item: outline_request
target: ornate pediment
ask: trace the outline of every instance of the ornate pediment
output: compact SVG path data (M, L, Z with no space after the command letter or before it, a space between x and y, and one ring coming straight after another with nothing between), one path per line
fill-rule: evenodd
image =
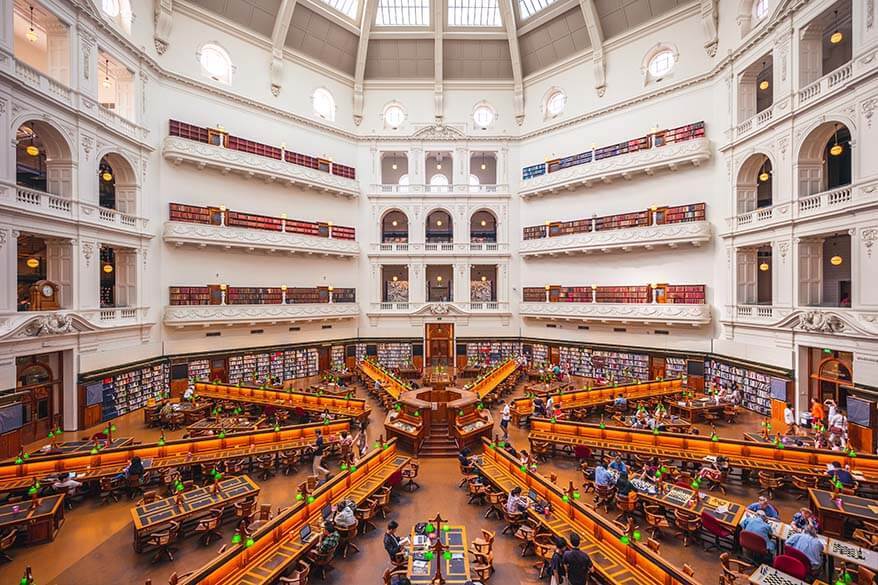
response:
M54 313L41 313L29 315L22 319L18 318L10 319L0 327L0 338L22 339L29 338L72 334L93 331L97 329L86 320L77 315L70 313L52 312Z
M774 307L756 307L744 305L736 307L727 307L726 312L727 316L723 321L738 326L748 326L822 335L836 335L850 337L863 337L870 338L878 336L878 313L861 311L847 308L834 310L811 308L797 310Z
M428 303L416 311L410 314L412 316L432 316L439 317L470 316L470 314L459 307L451 303L445 303L440 302L436 303Z
M435 125L426 126L416 131L412 136L419 139L436 141L449 140L459 140L468 138L464 132L454 127L442 124L433 124Z

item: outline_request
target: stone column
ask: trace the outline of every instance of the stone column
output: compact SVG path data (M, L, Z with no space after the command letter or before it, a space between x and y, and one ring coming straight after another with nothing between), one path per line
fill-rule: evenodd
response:
M17 240L20 233L8 225L0 225L0 284L0 313L12 313L17 311Z
M47 41L48 65L48 76L54 79L65 85L70 85L70 79L71 47L68 27L60 22L55 22L48 26L46 31Z
M426 268L424 264L419 262L414 262L409 265L409 300L413 303L424 303L426 300Z
M75 278L74 287L78 297L77 308L82 309L96 309L100 307L100 242L89 239L81 239L78 244L78 248L74 247L75 254L74 263L77 268L74 273Z
M426 184L425 154L422 147L413 147L408 154L408 163L409 185L422 185Z
M793 286L794 260L791 240L787 239L772 241L772 305L790 308L793 304Z

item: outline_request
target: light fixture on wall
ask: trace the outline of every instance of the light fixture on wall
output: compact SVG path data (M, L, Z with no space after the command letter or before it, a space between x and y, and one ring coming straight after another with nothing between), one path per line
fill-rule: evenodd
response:
M838 124L836 124L834 134L834 143L832 147L831 147L829 151L831 156L838 156L842 154L844 150L843 146L838 143Z
M436 169L439 170L443 169L442 168L442 164L441 163L437 163L436 165Z
M484 219L480 221L480 225L483 227L485 227L487 224L486 219L485 221Z
M31 257L27 259L25 263L28 268L35 269L39 267L40 263L39 259L35 257Z
M398 226L398 222L397 220L393 220L391 223L393 227L394 227Z
M842 42L844 37L838 25L838 10L835 10L835 28L834 32L830 35L830 43L836 45Z
M110 274L114 271L114 267L111 264L107 263L108 264L104 264L102 269L104 273Z
M768 271L770 267L768 263L766 262L762 262L759 266L759 270L763 272L767 272Z
M40 151L38 147L33 144L30 144L25 148L25 152L30 156L35 157L39 155Z
M108 167L105 167L101 169L101 177L103 181L108 182L109 182L113 180L113 176Z
M32 44L37 42L38 36L35 30L34 25L34 8L32 5L29 7L30 13L30 19L29 28L25 35L27 40Z
M839 266L843 264L843 259L840 255L835 255L830 258L830 264L834 266Z
M441 219L439 219L436 221L436 225L440 227L444 224L443 223Z
M109 69L109 62L108 58L106 59L105 60L105 76L103 82L103 87L105 88L109 88L110 86Z
M768 79L764 79L758 84L759 89L763 91L767 90L770 86ZM762 66L762 70L760 74L765 72L766 68L766 64L763 60Z

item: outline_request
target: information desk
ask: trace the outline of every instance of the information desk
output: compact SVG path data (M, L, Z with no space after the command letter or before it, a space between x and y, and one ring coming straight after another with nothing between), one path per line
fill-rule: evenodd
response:
M355 394L355 388L348 385L344 386L331 382L322 382L318 384L309 387L304 391L307 393L319 395L326 395L338 398L344 398L349 396L353 398Z
M682 486L664 483L660 493L655 483L636 478L631 480L632 486L637 493L639 499L660 505L666 510L680 510L700 517L702 511L707 511L729 530L734 532L747 508L739 504Z
M530 442L547 442L555 445L586 446L594 450L653 456L669 460L703 461L704 457L721 455L727 458L731 467L768 471L784 475L805 475L825 477L828 463L835 461L849 465L858 481L874 484L878 483L878 456L862 454L852 458L841 453L794 447L779 449L773 446L756 444L750 441L722 438L713 442L709 436L666 433L655 434L651 431L609 426L602 429L598 424L561 421L553 423L549 420L537 418L531 420Z
M62 454L76 454L89 453L93 448L110 449L125 447L133 442L133 437L115 437L109 442L101 440L89 440L67 441L52 443L30 454L30 460Z
M404 448L414 453L418 453L425 436L426 428L420 416L415 416L411 413L411 409L403 408L399 411L391 409L386 416L384 424L386 435L388 437L395 437Z
M558 405L562 411L568 411L580 408L589 408L611 404L620 393L630 402L657 397L667 397L672 396L683 391L682 379L669 380L578 390L554 395L554 403ZM533 414L533 400L526 397L513 400L511 405L513 424L520 424L523 418Z
M392 475L398 472L410 462L410 458L403 456L397 451L395 441L391 441L386 446L373 450L352 469L342 471L320 486L309 497L297 498L292 505L258 528L251 536L253 543L249 548L244 543L233 545L208 563L181 580L181 584L192 585L216 585L273 583L310 550L317 541L315 537L303 543L300 530L307 525L314 532L319 533L323 523L321 511L328 505L334 504L344 499L351 499L360 504L382 487Z
M501 449L492 448L488 440L483 440L485 447L483 457L476 465L483 477L507 494L515 487L520 487L524 493L534 490L541 499L548 502L551 509L549 516L528 509L531 516L551 532L566 539L574 532L580 535L582 542L580 548L590 556L603 582L625 585L668 585L699 583L637 541L627 544L621 543L622 532L619 527L575 499L564 502L564 493L555 485L537 473L522 472L516 459Z
M361 421L368 418L370 411L364 399L354 399L336 398L299 392L241 387L229 385L196 383L195 390L199 396L216 400L226 400L289 409L301 409L308 412L319 413L326 411L333 415L351 417Z
M833 493L825 490L815 489L808 489L812 509L818 517L822 530L826 535L836 537L843 537L845 521L849 519L856 521L867 521L878 524L878 501L860 497L842 494L837 496L841 501L841 508L837 505L833 497Z
M707 397L701 397L693 400L679 401L673 401L668 403L668 409L670 413L690 422L695 422L709 412L720 412L727 406L731 404L721 401L718 404L714 399Z
M193 402L181 401L171 405L172 413L183 413L184 424L191 424L207 416L211 407L210 401L198 400Z
M26 544L35 544L53 541L64 520L64 494L59 494L38 498L36 508L31 508L32 500L27 500L12 504L5 504L0 507L0 531L25 526Z
M206 435L215 435L221 432L228 434L240 432L250 432L255 431L264 426L266 421L265 417L256 417L258 418L229 416L217 419L212 417L203 419L187 427L188 434L192 437L196 437Z
M224 507L231 509L232 505L240 501L256 499L261 489L249 476L243 475L220 480L216 487L210 485L185 492L175 496L140 505L131 509L134 529L134 549L138 552L142 551L144 539L153 532L173 521L182 523L197 516L203 516L213 509Z
M363 360L358 365L359 371L372 381L373 385L376 380L381 386L394 400L398 400L402 393L411 390L405 383L384 367L371 361Z
M504 362L497 366L493 369L477 378L473 383L468 385L467 390L475 393L480 400L492 392L503 382L518 371L519 365L517 361L513 358L509 358Z
M446 559L444 554L433 553L432 559L424 559L424 552L433 551L432 546L436 541L423 534L420 538L423 543L415 544L418 537L415 533L413 527L410 537L407 575L412 585L422 584L431 585L436 572L436 563L440 564L441 575L448 585L462 585L470 580L470 571L468 555L468 540L465 526L443 524L442 529L431 533L438 536L438 540L443 544L443 550L451 553L451 558Z
M73 471L77 473L76 481L95 481L103 477L116 476L133 456L138 455L149 470L188 465L195 465L228 459L248 458L265 454L277 453L314 444L316 431L320 430L329 442L337 441L341 431L350 429L350 422L345 419L327 424L317 423L284 427L278 431L270 429L247 433L235 433L222 438L216 436L175 440L160 445L155 443L103 450L95 455L70 454L31 459L20 465L9 463L0 464L0 492L5 492L28 489L35 480Z

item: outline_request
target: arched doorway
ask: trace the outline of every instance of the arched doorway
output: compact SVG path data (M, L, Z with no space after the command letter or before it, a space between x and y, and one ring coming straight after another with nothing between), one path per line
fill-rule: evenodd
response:
M55 353L16 357L16 389L15 396L22 406L21 444L27 444L47 435L49 431L58 427L63 417L63 380L62 355L59 351Z
M847 395L845 388L853 384L852 372L849 364L835 356L830 356L824 358L817 363L811 374L812 386L812 396L823 402L828 399L835 401L840 408L845 408Z
M833 121L823 123L811 131L802 143L797 160L797 172L799 181L798 190L799 199L845 186L851 184L852 172L851 133L843 123Z
M74 173L70 146L59 130L44 121L38 120L29 120L21 124L16 130L16 184L21 187L68 198L73 194L72 178Z

